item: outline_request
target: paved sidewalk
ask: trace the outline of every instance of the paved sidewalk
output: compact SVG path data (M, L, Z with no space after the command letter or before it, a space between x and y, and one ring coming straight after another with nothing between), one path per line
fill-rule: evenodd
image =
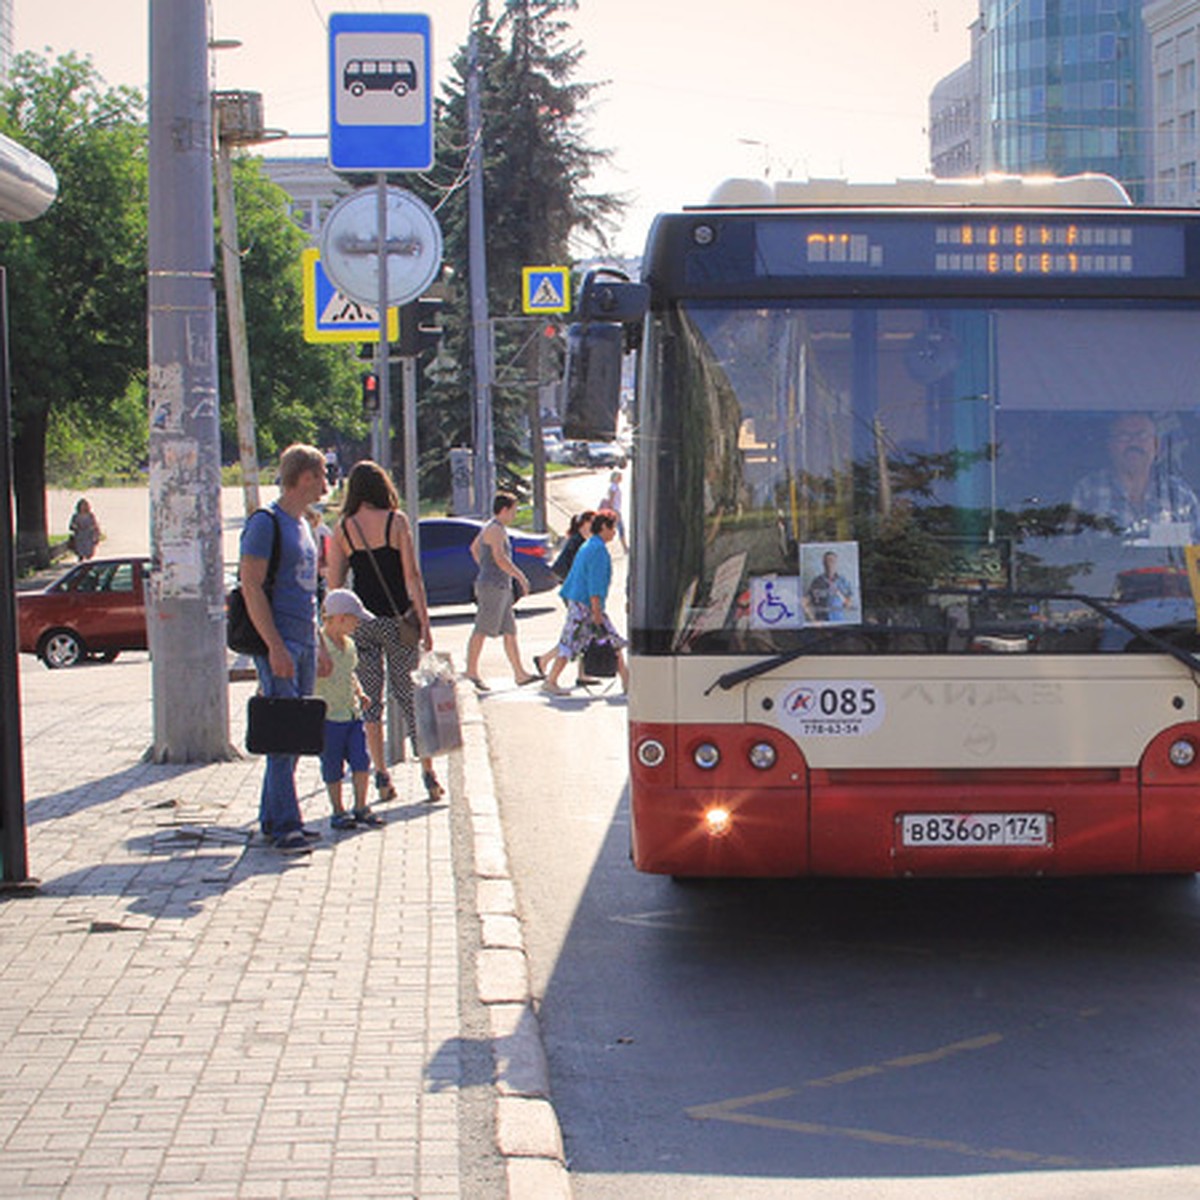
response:
M478 704L463 694L466 748L440 765L451 803L426 804L415 764L394 769L400 799L381 808L385 829L332 832L316 759L303 759L297 774L306 820L325 834L310 856L283 858L254 834L262 761L251 757L206 766L154 765L140 761L151 739L150 668L144 655L128 655L107 666L52 673L23 655L21 686L30 872L41 884L30 896L0 898L0 1194L17 1197L348 1197L569 1196L569 1189L534 1018ZM478 989L497 1064L493 1146L472 1146L462 1120L463 1087L480 1083L463 1049L463 989ZM460 975L460 906L479 914L481 951ZM455 874L455 820L450 807L471 813L473 858ZM230 685L231 741L239 745L249 682Z

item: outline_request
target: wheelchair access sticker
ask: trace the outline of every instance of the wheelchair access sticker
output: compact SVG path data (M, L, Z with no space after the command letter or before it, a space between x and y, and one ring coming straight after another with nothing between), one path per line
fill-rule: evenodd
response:
M791 683L783 690L779 700L779 719L782 726L797 737L836 737L859 736L873 732L882 726L885 711L883 694L871 683L860 681L829 681Z
M767 575L750 577L750 606L749 623L751 628L765 630L787 628L801 628L805 623L799 578L794 576Z

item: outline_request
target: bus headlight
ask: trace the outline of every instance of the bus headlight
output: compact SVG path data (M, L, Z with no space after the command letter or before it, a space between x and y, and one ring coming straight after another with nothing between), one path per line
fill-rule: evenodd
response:
M658 767L665 759L666 753L664 745L656 739L648 738L639 743L636 749L636 756L639 763L644 766L650 768Z
M766 770L776 765L777 755L774 746L768 742L758 742L751 747L748 753L748 758L751 765L760 770Z
M693 753L693 759L698 768L708 771L713 769L720 763L720 753L716 745L706 742L697 746Z
M1196 746L1190 741L1183 738L1172 743L1168 751L1168 756L1171 763L1177 767L1182 768L1189 767L1196 759Z
M706 830L710 836L718 837L723 836L730 831L732 824L732 816L728 809L721 807L715 807L705 811L704 818Z

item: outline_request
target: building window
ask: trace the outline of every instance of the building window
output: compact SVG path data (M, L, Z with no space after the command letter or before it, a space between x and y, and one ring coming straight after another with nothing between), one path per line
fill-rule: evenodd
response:
M1157 103L1160 109L1173 105L1175 92L1175 75L1173 70L1166 70L1158 74L1156 82L1156 91Z
M1178 201L1185 204L1195 204L1197 199L1197 185L1196 164L1194 160L1181 164L1179 174L1179 192Z
M1160 162L1167 162L1174 158L1174 123L1171 119L1158 123L1157 150L1156 158Z

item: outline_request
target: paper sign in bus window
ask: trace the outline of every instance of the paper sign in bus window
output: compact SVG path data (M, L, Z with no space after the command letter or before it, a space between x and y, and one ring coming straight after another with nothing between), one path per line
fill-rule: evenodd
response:
M812 625L860 624L862 620L861 595L859 577L859 549L856 541L809 543L800 547L800 578L804 589L802 601L806 622Z
M743 552L732 556L719 563L714 571L707 604L696 604L697 580L689 586L679 616L679 632L676 639L676 650L690 646L701 634L725 628L738 593L738 587L742 576L747 555Z

